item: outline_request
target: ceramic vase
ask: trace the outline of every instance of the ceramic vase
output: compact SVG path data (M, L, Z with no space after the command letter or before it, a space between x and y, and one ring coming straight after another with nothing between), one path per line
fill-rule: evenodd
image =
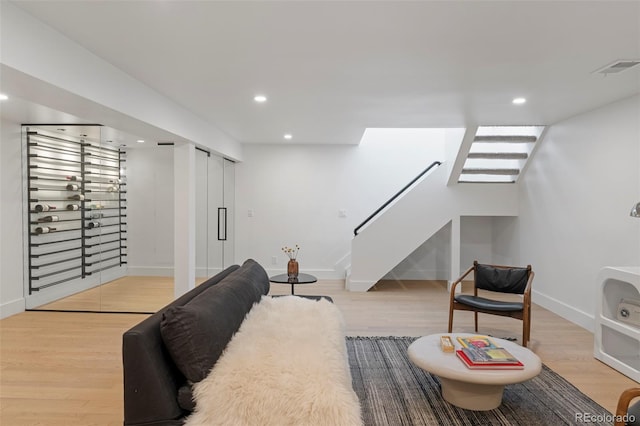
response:
M296 278L298 277L299 269L299 265L297 261L297 260L292 259L288 261L287 268L287 273L289 278Z

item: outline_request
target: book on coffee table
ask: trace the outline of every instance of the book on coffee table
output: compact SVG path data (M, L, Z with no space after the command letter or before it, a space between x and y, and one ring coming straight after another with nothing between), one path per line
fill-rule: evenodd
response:
M457 355L467 368L472 369L482 369L487 370L491 369L498 370L517 370L524 369L524 364L521 362L516 360L515 362L477 362L479 363L474 362L469 359L464 351L465 348L456 351Z
M499 347L482 347L484 348L470 346L472 347L465 347L461 349L469 360L476 364L487 363L487 364L494 363L517 363L520 361L505 348Z

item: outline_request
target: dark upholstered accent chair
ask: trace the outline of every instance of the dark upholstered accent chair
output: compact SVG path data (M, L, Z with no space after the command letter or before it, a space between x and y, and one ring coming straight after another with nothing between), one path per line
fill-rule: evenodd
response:
M453 283L450 292L450 303L448 333L452 332L454 310L465 310L474 312L475 326L475 331L478 332L478 313L497 315L515 318L523 321L522 346L527 346L530 338L531 296L531 286L534 276L531 266L523 267L518 267L480 264L474 260L474 265ZM518 294L523 295L522 301L503 301L478 296L478 289L490 292ZM456 287L472 272L474 272L474 285L473 294L456 294Z
M640 400L639 400L632 404L631 403L634 399L640 397L640 388L631 388L624 391L619 397L614 425L619 426L629 425L630 426L636 426L640 425Z

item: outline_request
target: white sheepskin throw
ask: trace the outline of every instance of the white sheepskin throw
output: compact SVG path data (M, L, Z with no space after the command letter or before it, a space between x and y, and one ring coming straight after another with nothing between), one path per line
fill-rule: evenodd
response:
M353 390L347 355L342 314L334 304L325 300L316 301L293 296L273 298L265 296L251 310L208 376L193 387L197 410L187 419L186 426L224 425L229 426L285 426L290 425L339 426L362 425L359 399Z

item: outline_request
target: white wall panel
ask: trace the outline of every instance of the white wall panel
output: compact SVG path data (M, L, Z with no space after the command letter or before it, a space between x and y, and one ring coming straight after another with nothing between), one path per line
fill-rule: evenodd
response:
M551 127L521 183L520 192L520 217L513 223L500 219L507 236L495 234L501 246L497 249L506 260L511 253L511 261L523 264L531 263L536 273L533 287L534 301L579 324L588 329L592 329L596 306L597 274L604 266L640 266L640 219L630 217L629 212L634 203L640 201L640 95L558 123Z
M4 120L0 121L0 319L5 317L23 311L25 307L24 292L23 229L22 211L23 206L21 127L19 123L14 123Z

